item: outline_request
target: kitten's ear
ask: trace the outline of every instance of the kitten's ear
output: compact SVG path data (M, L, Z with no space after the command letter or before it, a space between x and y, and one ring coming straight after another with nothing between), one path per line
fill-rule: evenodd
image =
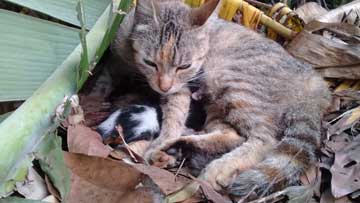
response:
M191 17L194 25L198 25L199 26L203 25L215 10L219 2L219 0L209 0L204 4L198 8L196 8L192 9L191 13Z
M148 22L149 19L153 19L156 23L158 22L157 17L157 5L155 1L153 0L137 0L137 2L135 10L135 18L136 20L142 22L140 21Z

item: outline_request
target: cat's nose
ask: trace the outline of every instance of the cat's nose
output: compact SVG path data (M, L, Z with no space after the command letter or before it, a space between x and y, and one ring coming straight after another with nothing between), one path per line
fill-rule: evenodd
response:
M173 82L172 78L171 78L168 76L161 76L159 79L159 86L160 90L164 92L168 92L171 88L173 84Z

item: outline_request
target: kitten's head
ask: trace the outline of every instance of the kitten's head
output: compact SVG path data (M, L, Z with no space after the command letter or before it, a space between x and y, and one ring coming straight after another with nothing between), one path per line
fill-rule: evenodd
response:
M135 53L135 61L141 73L146 77L148 82L153 89L161 94L169 94L177 92L190 81L196 77L202 65L209 48L209 38L206 27L204 25L207 20L218 4L218 0L210 0L200 8L192 9L185 4L180 0L138 0L135 10L135 19L132 34L130 36Z

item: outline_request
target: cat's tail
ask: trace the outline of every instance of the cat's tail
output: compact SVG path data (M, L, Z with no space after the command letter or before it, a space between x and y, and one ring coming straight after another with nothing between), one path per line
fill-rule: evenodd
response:
M321 123L321 110L318 105L302 104L298 104L289 108L284 114L282 119L283 127L282 139L279 142L270 153L265 156L265 159L254 167L241 173L235 179L233 183L229 188L230 194L237 196L244 196L253 191L258 196L264 196L273 192L283 189L288 186L298 184L300 176L308 169L316 163L316 149L320 143Z

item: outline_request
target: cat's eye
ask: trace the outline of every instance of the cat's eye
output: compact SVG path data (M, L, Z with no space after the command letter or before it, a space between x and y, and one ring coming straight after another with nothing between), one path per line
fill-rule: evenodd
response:
M143 59L144 63L148 65L156 68L157 70L157 65L153 62L146 59Z
M191 67L191 64L187 64L177 67L177 70L182 70L187 69Z

